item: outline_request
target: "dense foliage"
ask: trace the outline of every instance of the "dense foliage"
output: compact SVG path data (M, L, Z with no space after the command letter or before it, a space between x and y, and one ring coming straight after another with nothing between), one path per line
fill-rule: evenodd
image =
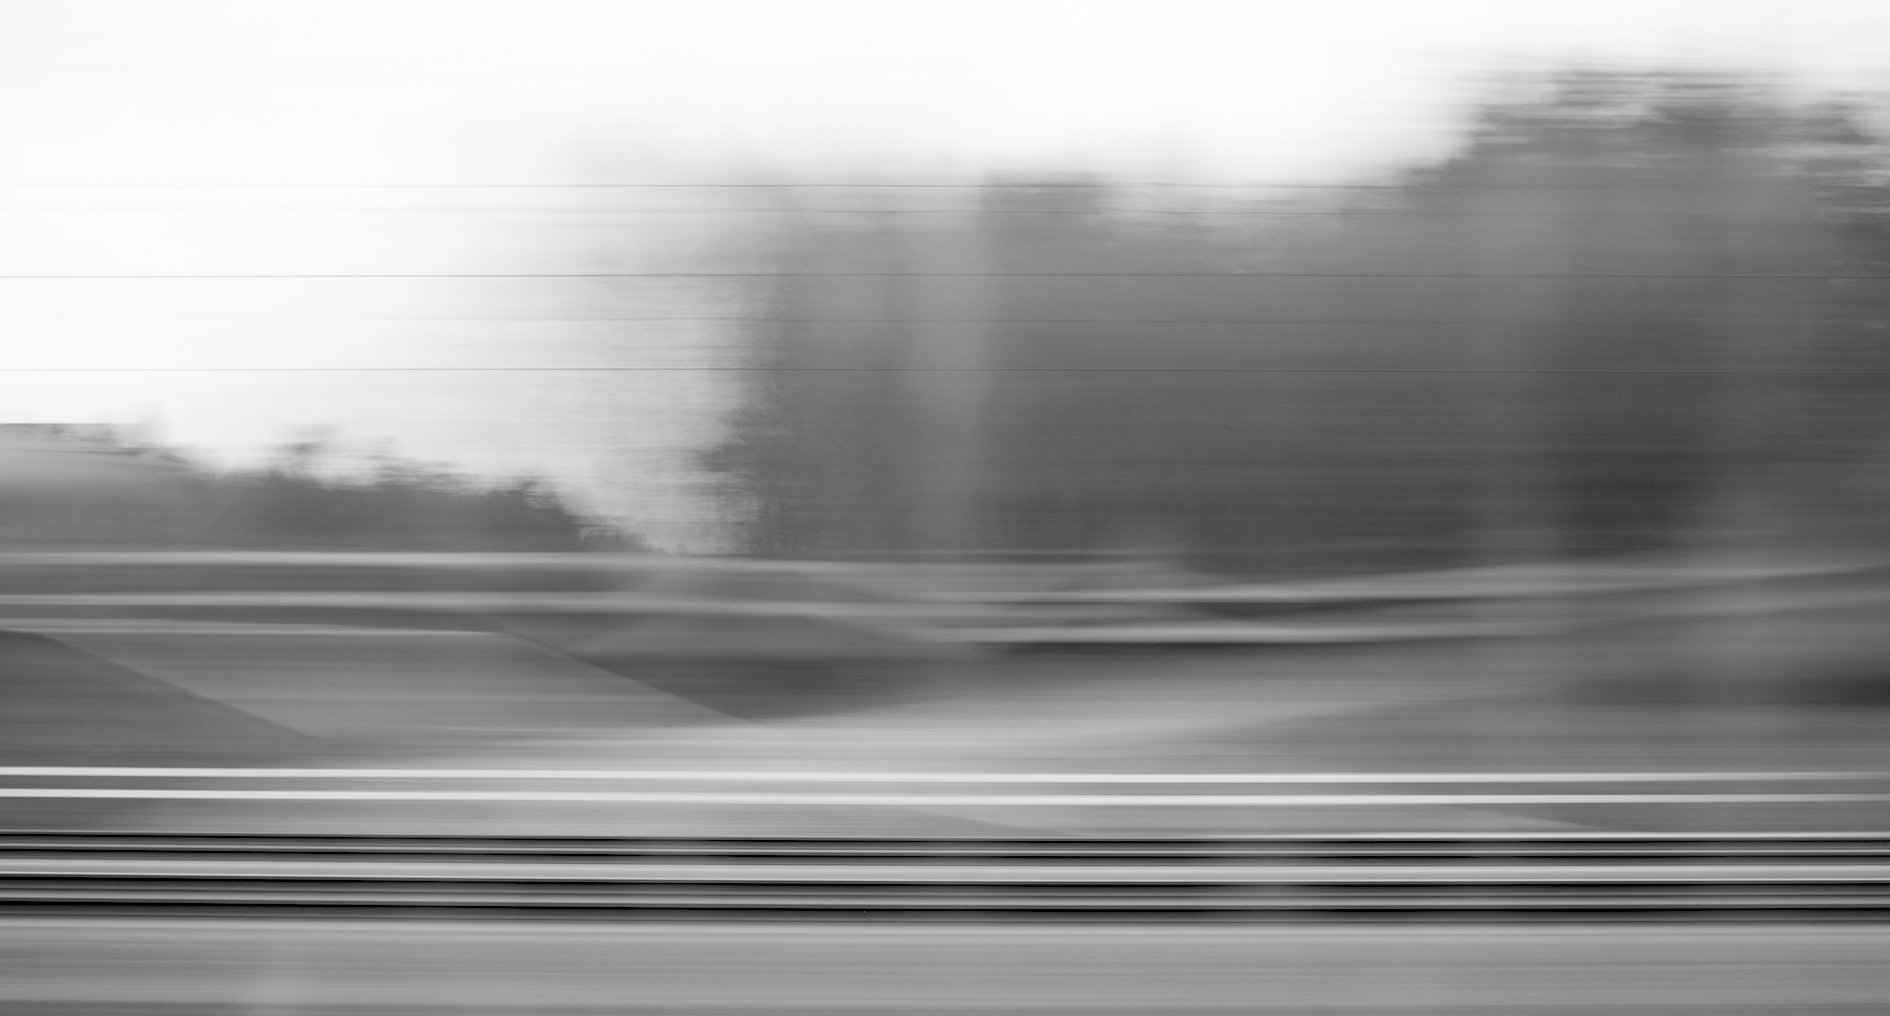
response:
M573 511L553 489L535 481L485 482L416 463L388 457L367 472L326 468L317 442L290 445L265 467L243 470L215 470L168 452L89 434L76 436L41 427L0 447L9 474L0 479L0 542L16 547L445 551L561 551L638 548L637 540Z
M1856 108L1795 102L1750 81L1688 73L1577 73L1555 77L1541 95L1489 105L1456 157L1380 185L1284 192L1140 187L1097 180L991 181L973 194L926 191L877 213L814 211L789 224L755 347L755 385L732 437L707 458L749 513L747 543L754 552L812 554L933 549L1086 550L1157 541L1254 569L1322 570L1670 549L1710 541L1840 534L1874 539L1878 491L1869 480L1890 429L1881 401L1890 253L1883 161Z

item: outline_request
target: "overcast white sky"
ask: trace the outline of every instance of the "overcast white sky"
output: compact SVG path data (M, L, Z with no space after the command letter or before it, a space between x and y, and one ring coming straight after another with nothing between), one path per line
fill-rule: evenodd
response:
M659 2L432 0L0 0L0 275L440 275L593 270L606 237L640 265L687 244L686 216L588 214L624 201L702 207L702 192L630 197L550 189L437 189L432 185L706 181L787 172L808 179L851 179L914 168L934 176L990 168L1092 166L1148 177L1315 181L1341 178L1447 150L1470 88L1489 73L1543 59L1615 57L1775 67L1820 86L1890 87L1890 4L1880 2L1695 0L1323 0L1319 3L1191 0L666 0ZM728 354L728 328L711 322L606 321L597 290L563 283L444 279L0 279L0 419L160 422L169 439L243 459L309 425L482 472L546 471L674 546L710 547L683 456L711 437L730 395L710 366ZM711 293L655 283L609 300L615 317L688 317L729 312ZM619 370L465 370L530 366Z

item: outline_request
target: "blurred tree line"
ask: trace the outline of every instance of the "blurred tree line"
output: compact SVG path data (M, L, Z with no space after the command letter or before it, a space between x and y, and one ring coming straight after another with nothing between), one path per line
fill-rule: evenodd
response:
M33 425L4 428L0 445L0 540L14 547L248 549L357 551L504 551L535 552L644 549L640 540L574 511L552 488L532 479L490 483L417 462L384 455L368 470L331 468L325 460L332 450L319 439L286 444L271 462L254 469L216 470L167 450L143 446L110 429Z
M751 553L819 555L925 550L1080 551L1161 544L1240 569L1310 572L1656 551L1797 539L1880 540L1890 444L1890 175L1864 106L1794 100L1756 80L1706 73L1582 71L1552 75L1537 92L1488 104L1456 156L1379 185L1292 189L1152 188L1093 179L995 180L976 188L862 191L844 213L814 204L786 223L753 345L753 385L731 436L704 461L725 479Z

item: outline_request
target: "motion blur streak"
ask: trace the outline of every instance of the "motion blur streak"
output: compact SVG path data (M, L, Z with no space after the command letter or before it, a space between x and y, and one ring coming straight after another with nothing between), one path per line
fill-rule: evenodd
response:
M1014 795L658 792L371 790L76 788L0 788L0 798L102 799L406 801L475 801L801 805L909 806L947 805L1044 807L1298 807L1380 805L1659 804L1764 803L1890 803L1890 794L1553 794L1133 795Z
M1819 780L1890 780L1890 772L1795 772L1575 773L1240 773L950 773L632 770L619 771L538 769L489 770L469 769L300 769L285 767L262 769L112 767L0 766L0 777L23 776L280 779L315 778L348 779L552 779L556 780L894 783L1167 784L1277 783L1292 784L1720 782Z
M272 1013L318 1016L365 1013L736 1014L758 1013L1065 1014L1380 1013L1585 1013L1857 1016L1875 1010L1890 991L1890 973L1881 962L1890 934L1878 928L1561 928L1536 925L1390 928L1024 928L981 925L841 927L646 924L609 926L43 920L0 924L0 961L9 971L3 995L11 1013Z
M0 1016L1295 1014L1857 1016L1890 1007L1890 151L1889 16L1819 0L1767 21L1764 0L1251 4L1049 0L332 1L302 5L66 0L0 10L0 623Z

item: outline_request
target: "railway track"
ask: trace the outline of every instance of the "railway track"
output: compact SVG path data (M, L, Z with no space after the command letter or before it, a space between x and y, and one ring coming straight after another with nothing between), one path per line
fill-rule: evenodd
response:
M1890 835L1669 836L1665 835L1333 836L1150 840L732 840L47 833L0 833L0 914L126 913L471 917L788 919L1243 920L1890 920Z

